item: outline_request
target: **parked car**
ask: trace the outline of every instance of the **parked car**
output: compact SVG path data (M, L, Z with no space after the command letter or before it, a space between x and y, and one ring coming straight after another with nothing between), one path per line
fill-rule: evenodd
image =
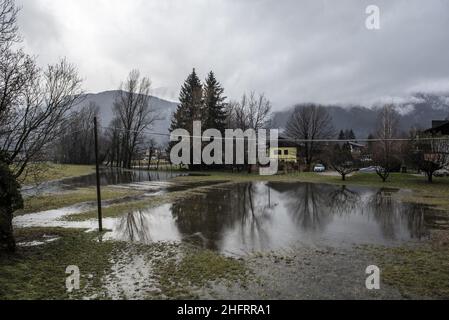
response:
M448 177L449 175L449 170L445 169L441 169L439 170L438 170L434 172L434 176L439 177Z
M313 171L318 173L323 172L327 171L326 170L325 166L321 164L316 164L314 167Z

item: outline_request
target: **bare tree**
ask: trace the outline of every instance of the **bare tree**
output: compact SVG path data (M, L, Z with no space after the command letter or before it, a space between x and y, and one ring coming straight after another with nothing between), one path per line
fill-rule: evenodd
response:
M154 139L152 138L148 138L146 144L147 151L148 155L148 163L147 170L149 170L151 169L151 165L152 159L155 153L157 146L157 145Z
M20 50L14 51L7 49L1 52L0 59L0 122L1 126L5 126L6 124L8 113L16 106L24 103L25 95L26 92L32 84L36 82L35 80L39 73L39 70L36 65L34 59L24 53ZM0 130L1 134L5 130Z
M82 107L79 111L73 112L64 125L64 129L55 149L55 157L58 162L76 164L95 164L95 158L93 124L94 118L99 116L99 106L93 102L90 103ZM102 130L98 130L99 132L98 136L100 149L100 159L103 158L104 152L104 147Z
M227 120L228 128L242 129L243 130L252 129L257 130L269 127L269 118L271 110L271 102L266 98L264 94L257 94L253 91L248 94L243 94L242 98L239 102L233 101L226 106L227 110L226 112L228 117Z
M350 148L348 143L344 143L341 147L339 144L334 145L327 150L327 155L326 157L331 167L341 175L343 181L345 181L347 175L358 170L359 166L358 161L352 156Z
M329 139L335 136L335 131L332 122L332 118L325 107L313 104L308 104L304 105L297 105L290 119L287 123L285 131L286 136L291 139L304 140L304 146L303 150L306 164L310 172L312 163L316 158L317 154L322 151L324 144L315 140Z
M399 116L393 105L385 105L380 110L378 116L376 138L380 140L373 145L373 160L376 166L376 172L383 182L386 182L392 170L398 166L400 145L397 141L392 140L398 137Z
M249 95L244 93L240 102L232 101L226 105L226 110L227 118L225 122L230 129L240 129L244 131L251 129L255 130L256 134L258 134L258 130L261 129L268 128L270 123L271 103L265 96L264 94L257 94L252 91ZM247 166L248 172L251 172L251 166ZM245 146L245 154L247 154L247 146Z
M435 171L439 170L449 165L449 140L439 136L433 136L430 134L420 134L414 139L413 143L414 149L412 153L412 159L416 166L426 174L428 182L432 184Z
M11 50L11 44L19 40L18 31L16 22L17 20L18 9L13 0L0 0L0 125L2 125L2 120L11 105L18 97L22 89L27 82L29 74L34 74L29 70L35 68L33 59L26 55L20 50Z
M114 111L115 117L120 125L120 130L122 131L121 144L122 151L120 155L121 157L121 163L124 168L131 168L131 162L137 150L137 146L144 133L158 118L156 111L150 107L150 98L149 94L151 84L149 79L145 77L141 78L139 70L134 70L130 72L127 80L120 86L119 92L114 103Z
M29 162L39 160L49 145L59 137L66 117L74 105L80 101L81 89L81 81L74 66L63 59L59 63L49 66L43 74L38 68L31 68L25 85L9 106L8 111L2 122L1 142L0 149L8 153L13 164L12 168L16 177L27 175L25 171Z
M108 163L112 167L116 166L117 168L122 166L121 160L122 152L121 142L122 138L122 127L120 119L114 118L111 122L108 129L106 131L106 138L108 147L106 157Z
M15 5L14 0L0 0L0 46L3 49L9 45L10 43L15 42L19 40L17 25L17 16L19 9Z

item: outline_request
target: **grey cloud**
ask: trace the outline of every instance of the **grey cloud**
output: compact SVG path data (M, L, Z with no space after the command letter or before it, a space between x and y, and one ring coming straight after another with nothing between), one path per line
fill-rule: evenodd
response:
M290 1L256 0L249 1L165 0L144 1L140 0L121 1L113 0L22 0L21 26L27 49L41 57L42 63L50 63L59 56L66 56L79 66L81 74L86 78L86 91L98 91L116 88L130 69L137 68L152 78L155 87L178 88L193 66L204 76L212 68L224 85L228 96L235 99L248 90L263 91L273 102L277 110L298 102L313 101L324 103L371 103L387 99L405 99L413 90L449 90L449 2L440 0L421 1L417 0L371 1L349 0L336 1L326 0ZM370 4L377 4L381 9L381 30L371 32L365 28L365 7Z

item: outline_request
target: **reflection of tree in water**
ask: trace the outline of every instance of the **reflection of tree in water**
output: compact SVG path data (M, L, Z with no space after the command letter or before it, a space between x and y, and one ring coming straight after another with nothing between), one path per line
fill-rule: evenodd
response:
M332 187L322 185L307 183L303 183L299 184L272 184L272 188L286 195L287 207L295 223L304 230L322 230L331 220L332 213L326 200Z
M270 220L270 212L269 204L261 201L265 196L261 195L256 189L255 184L246 184L242 193L238 193L242 198L238 202L239 206L238 207L240 219L240 236L243 244L248 244L247 241L253 248L257 242L259 248L264 248L268 246L269 242L269 236L264 227L265 223Z
M404 208L403 212L408 214L408 230L409 228L411 238L420 239L424 237L429 235L429 232L425 224L425 209L423 205L411 204L404 204Z
M410 237L419 239L427 232L424 223L424 211L422 207L418 205L401 203L392 197L392 191L387 189L381 189L372 195L367 202L367 209L373 216L378 223L384 236L389 239L396 239L397 235L400 230L401 224L407 227Z
M328 206L331 208L332 212L342 215L348 214L352 212L357 209L359 209L362 204L361 202L361 198L359 193L353 190L348 189L346 186L341 186L330 192L327 197L328 201Z
M137 211L126 214L119 219L118 225L116 231L122 239L133 242L149 243L151 240L149 221L146 216L142 211Z
M223 229L229 224L233 217L231 209L233 192L232 189L209 192L203 195L198 195L176 201L172 206L171 210L177 226L182 235L187 236L191 236L197 234L203 239L208 239L204 244L208 249L217 249L217 242L220 238Z
M398 203L392 199L391 193L387 190L381 189L368 198L366 205L366 208L370 214L371 213L375 220L377 221L384 236L389 239L396 239L396 227L400 225L400 220L397 214L398 208Z
M262 199L266 198L266 194L261 194L262 190L258 190L255 184L250 183L233 185L228 189L221 189L213 190L203 195L184 199L176 202L172 207L172 214L181 233L186 236L194 235L199 233L208 240L206 246L210 249L218 249L218 245L222 238L225 231L233 230L237 230L240 237L240 242L245 243L248 241L252 243L257 242L261 245L267 241L267 233L263 230L264 224L269 218L269 213L266 206L261 204Z

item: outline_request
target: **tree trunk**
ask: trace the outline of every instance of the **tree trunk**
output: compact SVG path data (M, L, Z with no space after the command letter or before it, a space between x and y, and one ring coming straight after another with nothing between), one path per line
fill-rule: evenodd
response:
M151 169L151 162L153 153L151 148L150 147L149 154L148 167L148 171L152 170Z
M427 174L428 182L428 183L432 183L433 181L433 173L429 172L427 173L425 174Z
M13 233L12 220L12 213L10 208L4 207L0 207L0 251L14 252L16 247Z
M342 174L342 181L346 181L346 174Z

